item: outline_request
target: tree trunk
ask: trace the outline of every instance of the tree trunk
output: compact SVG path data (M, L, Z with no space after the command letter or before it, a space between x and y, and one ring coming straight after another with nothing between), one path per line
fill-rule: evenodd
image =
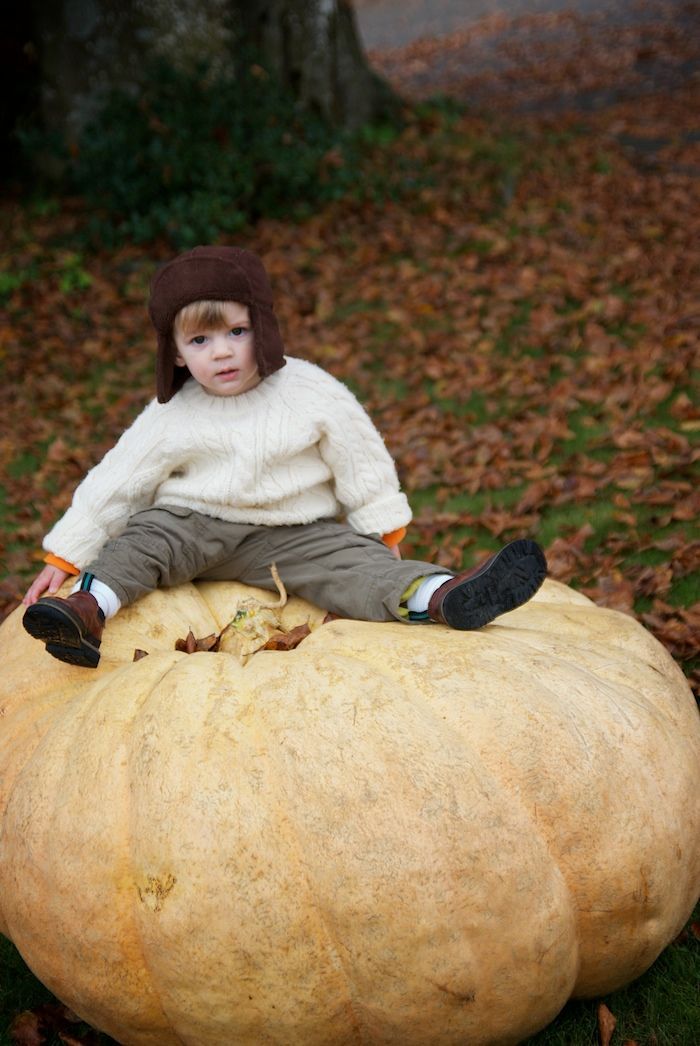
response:
M305 107L314 109L335 125L353 129L386 114L396 102L386 83L373 72L367 63L358 34L353 10L348 0L233 0L241 39L260 53L264 65Z
M32 8L40 60L42 107L45 124L71 142L99 109L106 91L115 86L137 93L149 59L160 56L181 68L189 68L206 57L213 71L234 69L239 46L258 51L262 64L288 88L302 105L316 110L335 125L352 129L387 112L394 99L387 85L369 68L361 47L352 10L346 0L33 0Z

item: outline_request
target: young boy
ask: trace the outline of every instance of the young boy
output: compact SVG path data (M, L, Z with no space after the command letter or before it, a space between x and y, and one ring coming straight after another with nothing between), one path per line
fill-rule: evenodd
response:
M478 568L455 575L427 562L401 560L397 548L412 514L400 489L394 464L367 413L344 385L312 363L285 355L263 263L252 252L230 247L197 247L166 264L153 278L149 310L157 335L157 395L76 490L71 507L44 538L47 564L25 594L24 626L56 659L95 668L105 621L150 590L195 579L235 580L263 588L274 588L269 566L274 562L287 590L341 616L366 620L433 621L459 629L476 629L531 598L546 576L546 562L540 547L528 539L512 542ZM66 599L53 595L70 574L83 576Z

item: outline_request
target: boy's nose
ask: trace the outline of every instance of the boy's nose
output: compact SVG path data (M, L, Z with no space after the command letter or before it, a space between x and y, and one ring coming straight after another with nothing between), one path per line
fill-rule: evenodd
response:
M231 347L227 338L225 336L221 337L215 337L213 340L213 345L212 349L214 357L223 357L231 354Z

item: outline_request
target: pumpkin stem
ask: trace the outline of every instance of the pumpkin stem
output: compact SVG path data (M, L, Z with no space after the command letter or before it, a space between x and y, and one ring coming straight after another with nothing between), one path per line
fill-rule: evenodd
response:
M251 598L242 601L231 621L222 629L218 636L215 649L218 650L221 640L231 628L242 628L246 619L262 609L279 609L285 606L288 600L288 595L285 587L280 577L275 563L273 562L270 567L272 577L279 595L278 600L273 602L264 602Z
M270 568L272 577L279 594L279 600L275 603L261 603L260 605L267 608L281 608L285 606L288 600L287 591L280 577L275 563L273 562Z

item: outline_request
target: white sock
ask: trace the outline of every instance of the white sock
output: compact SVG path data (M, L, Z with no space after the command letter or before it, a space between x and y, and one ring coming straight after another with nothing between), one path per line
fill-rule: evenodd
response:
M107 620L116 615L121 607L121 602L114 591L102 582L93 577L89 586L89 591L94 597ZM72 592L76 592L81 590L82 579L73 587Z
M427 611L430 599L436 590L447 581L451 580L454 575L450 574L433 574L427 576L422 582L416 590L409 598L406 604L409 611L416 613L422 613Z

